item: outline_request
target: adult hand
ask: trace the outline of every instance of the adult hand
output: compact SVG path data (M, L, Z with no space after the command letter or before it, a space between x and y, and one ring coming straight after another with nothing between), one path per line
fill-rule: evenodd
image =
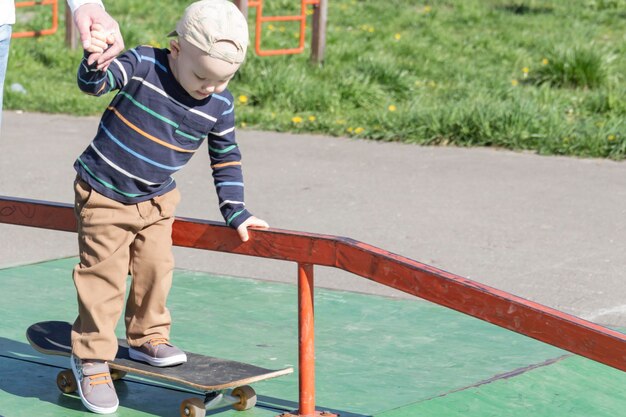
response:
M263 229L269 228L268 223L254 216L252 216L247 219L236 229L238 234L240 238L243 242L247 242L249 240L248 227Z
M88 58L89 65L97 61L99 70L106 70L110 64L120 52L124 51L124 42L118 24L99 4L92 3L88 3L81 6L74 11L74 20L80 35L83 49L88 50L91 48L91 29L94 24L99 24L107 34L106 42L110 46L102 53L92 53Z

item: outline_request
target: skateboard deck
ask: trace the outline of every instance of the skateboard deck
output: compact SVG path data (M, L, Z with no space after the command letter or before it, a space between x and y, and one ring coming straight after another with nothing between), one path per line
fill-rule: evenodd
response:
M136 361L130 358L126 341L118 338L119 345L116 358L108 363L115 380L114 371L130 374L134 374L147 378L166 382L200 391L206 394L244 386L248 384L289 374L294 371L291 367L275 370L268 369L240 362L186 352L187 362L179 365L168 367L155 367L143 362ZM26 335L29 342L33 348L42 353L52 355L71 356L71 324L63 321L47 321L33 324L27 330Z

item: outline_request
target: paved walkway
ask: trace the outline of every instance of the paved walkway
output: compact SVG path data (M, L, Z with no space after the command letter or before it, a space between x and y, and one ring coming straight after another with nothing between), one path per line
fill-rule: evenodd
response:
M315 136L239 131L239 141L243 152L247 207L274 227L350 237L550 306L604 324L626 326L626 163L557 157L483 149L436 148ZM5 111L0 146L0 195L70 203L72 199L73 160L89 142L96 128L98 119ZM76 255L75 235L0 224L0 267ZM296 265L186 249L176 249L178 267L228 275L294 282ZM175 176L184 197L178 212L179 216L219 220L219 215L206 156L200 155ZM318 286L403 297L404 295L334 269L319 268L316 277Z

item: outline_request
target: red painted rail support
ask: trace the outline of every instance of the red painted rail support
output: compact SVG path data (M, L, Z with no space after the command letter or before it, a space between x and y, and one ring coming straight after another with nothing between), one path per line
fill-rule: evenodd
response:
M300 263L298 265L298 280L299 340L299 396L300 400L299 409L299 414L303 416L313 415L315 411L315 360L314 337L314 286L313 265Z
M299 346L299 407L297 414L289 413L285 413L280 416L285 417L332 417L337 415L326 411L320 411L316 410L315 398L315 367L314 326L314 265L309 263L298 262L298 324Z

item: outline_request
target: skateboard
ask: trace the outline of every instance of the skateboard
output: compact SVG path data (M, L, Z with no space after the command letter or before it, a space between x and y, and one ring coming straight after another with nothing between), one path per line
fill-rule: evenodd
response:
M250 409L256 404L256 392L248 384L293 373L292 367L276 370L271 370L244 363L186 352L188 359L186 363L170 367L155 367L143 362L135 361L129 357L128 346L125 340L118 338L119 344L116 359L109 362L112 380L117 380L129 375L134 374L146 379L159 381L194 390L204 395L204 399L190 398L183 401L180 406L180 417L205 417L206 410L230 404L238 411ZM71 356L71 324L63 321L47 321L33 324L27 329L26 336L31 346L42 354ZM60 371L57 377L57 387L65 393L71 393L77 390L77 383L71 369Z

